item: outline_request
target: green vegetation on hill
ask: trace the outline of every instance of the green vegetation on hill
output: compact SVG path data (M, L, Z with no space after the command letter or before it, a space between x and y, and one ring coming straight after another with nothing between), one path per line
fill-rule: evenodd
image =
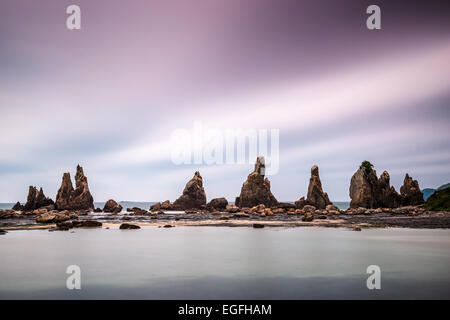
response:
M438 190L442 190L450 187L450 183L446 183L448 184L443 185L436 189Z
M443 188L445 189L438 190L432 195L428 198L424 205L425 208L429 210L434 210L436 211L441 210L450 211L450 188Z
M422 190L424 200L427 201L428 198L438 190L442 190L450 187L450 183L449 183L442 185L436 189L428 188Z

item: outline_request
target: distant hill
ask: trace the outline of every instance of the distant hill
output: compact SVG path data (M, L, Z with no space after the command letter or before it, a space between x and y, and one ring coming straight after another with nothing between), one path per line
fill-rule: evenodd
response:
M424 205L425 208L431 210L443 210L450 211L450 188L443 188L445 189L438 190L428 198Z
M442 190L450 187L450 183L448 183L441 186L436 189L428 188L422 190L423 196L425 201L438 190Z

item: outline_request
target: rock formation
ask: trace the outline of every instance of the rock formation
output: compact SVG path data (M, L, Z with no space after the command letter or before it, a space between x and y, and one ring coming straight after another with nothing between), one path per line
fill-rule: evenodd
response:
M28 211L33 210L50 205L54 204L53 200L45 196L42 188L38 191L36 187L32 186L29 186L29 190L26 203L23 207L23 210Z
M350 207L353 208L361 207L366 208L374 208L377 206L375 196L378 180L376 175L376 171L371 168L365 167L361 166L354 174L351 179L350 187L349 192L351 200Z
M311 176L309 184L307 198L306 200L307 204L312 205L319 209L325 209L326 206L332 204L328 197L327 193L323 192L321 183L319 175L319 169L317 165L314 165L311 169Z
M172 208L175 210L198 209L206 205L206 195L203 186L202 178L199 172L197 171L194 176L186 185L181 196L173 203Z
M116 202L112 198L105 203L104 209L103 207L103 212L108 213L118 213L122 211L123 207Z
M418 181L417 180L413 180L408 174L406 174L404 179L404 183L402 187L400 189L401 201L402 205L406 206L411 205L419 205L424 203L423 193L422 192L419 187Z
M24 206L19 203L21 202L17 202L12 208L12 210L17 211L22 211L24 208Z
M70 173L64 173L61 186L57 193L56 200L56 206L58 210L94 210L93 198L89 191L88 182L86 177L83 172L83 168L78 165L76 175L75 177L76 187L74 190L70 176Z
M243 184L240 195L236 200L236 206L243 207L252 207L263 203L266 207L276 206L278 202L271 192L270 189L270 181L266 178L264 178L265 172L265 166L264 157L260 156L256 159L254 170L250 175L249 173L247 180Z
M390 177L388 172L384 171L378 180L377 190L376 195L376 201L377 207L388 208L396 208L400 206L401 202L400 196L397 192L393 186L390 186Z
M223 197L221 198L215 198L210 201L207 205L208 208L212 208L220 210L225 210L228 204L228 202L225 197L224 199Z
M414 180L407 174L404 181L404 185L400 188L401 194L399 195L393 186L390 186L390 177L388 172L384 171L382 175L377 180L376 171L371 168L374 166L369 163L371 162L364 161L357 172L352 176L350 187L351 208L356 208L360 207L365 208L396 208L400 206L417 205L423 203L423 195L416 180Z

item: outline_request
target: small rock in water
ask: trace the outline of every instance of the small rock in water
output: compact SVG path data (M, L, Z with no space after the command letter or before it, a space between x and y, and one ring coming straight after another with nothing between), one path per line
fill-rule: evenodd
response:
M253 226L253 228L264 228L264 224L262 224L254 223Z
M3 235L7 233L7 231L5 230L0 229L0 235Z
M360 227L357 227L353 228L353 231L361 231L361 228Z
M132 224L124 223L122 223L119 228L120 229L140 229L140 226Z
M165 228L170 228L175 227L169 224L166 225L162 226Z

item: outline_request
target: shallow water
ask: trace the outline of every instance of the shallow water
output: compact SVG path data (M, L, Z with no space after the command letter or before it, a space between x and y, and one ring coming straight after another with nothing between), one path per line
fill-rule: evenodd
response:
M76 298L149 299L383 299L450 298L450 230L380 229L373 229L357 232L344 229L320 228L266 228L262 229L223 227L180 227L170 228L144 227L140 230L98 229L77 229L72 232L49 232L45 230L23 231L12 231L0 237L0 298L45 299L49 298L68 299ZM81 290L67 290L65 269L70 265L78 265L81 269ZM366 268L370 265L378 265L381 269L381 290L368 290L366 286L367 275Z

